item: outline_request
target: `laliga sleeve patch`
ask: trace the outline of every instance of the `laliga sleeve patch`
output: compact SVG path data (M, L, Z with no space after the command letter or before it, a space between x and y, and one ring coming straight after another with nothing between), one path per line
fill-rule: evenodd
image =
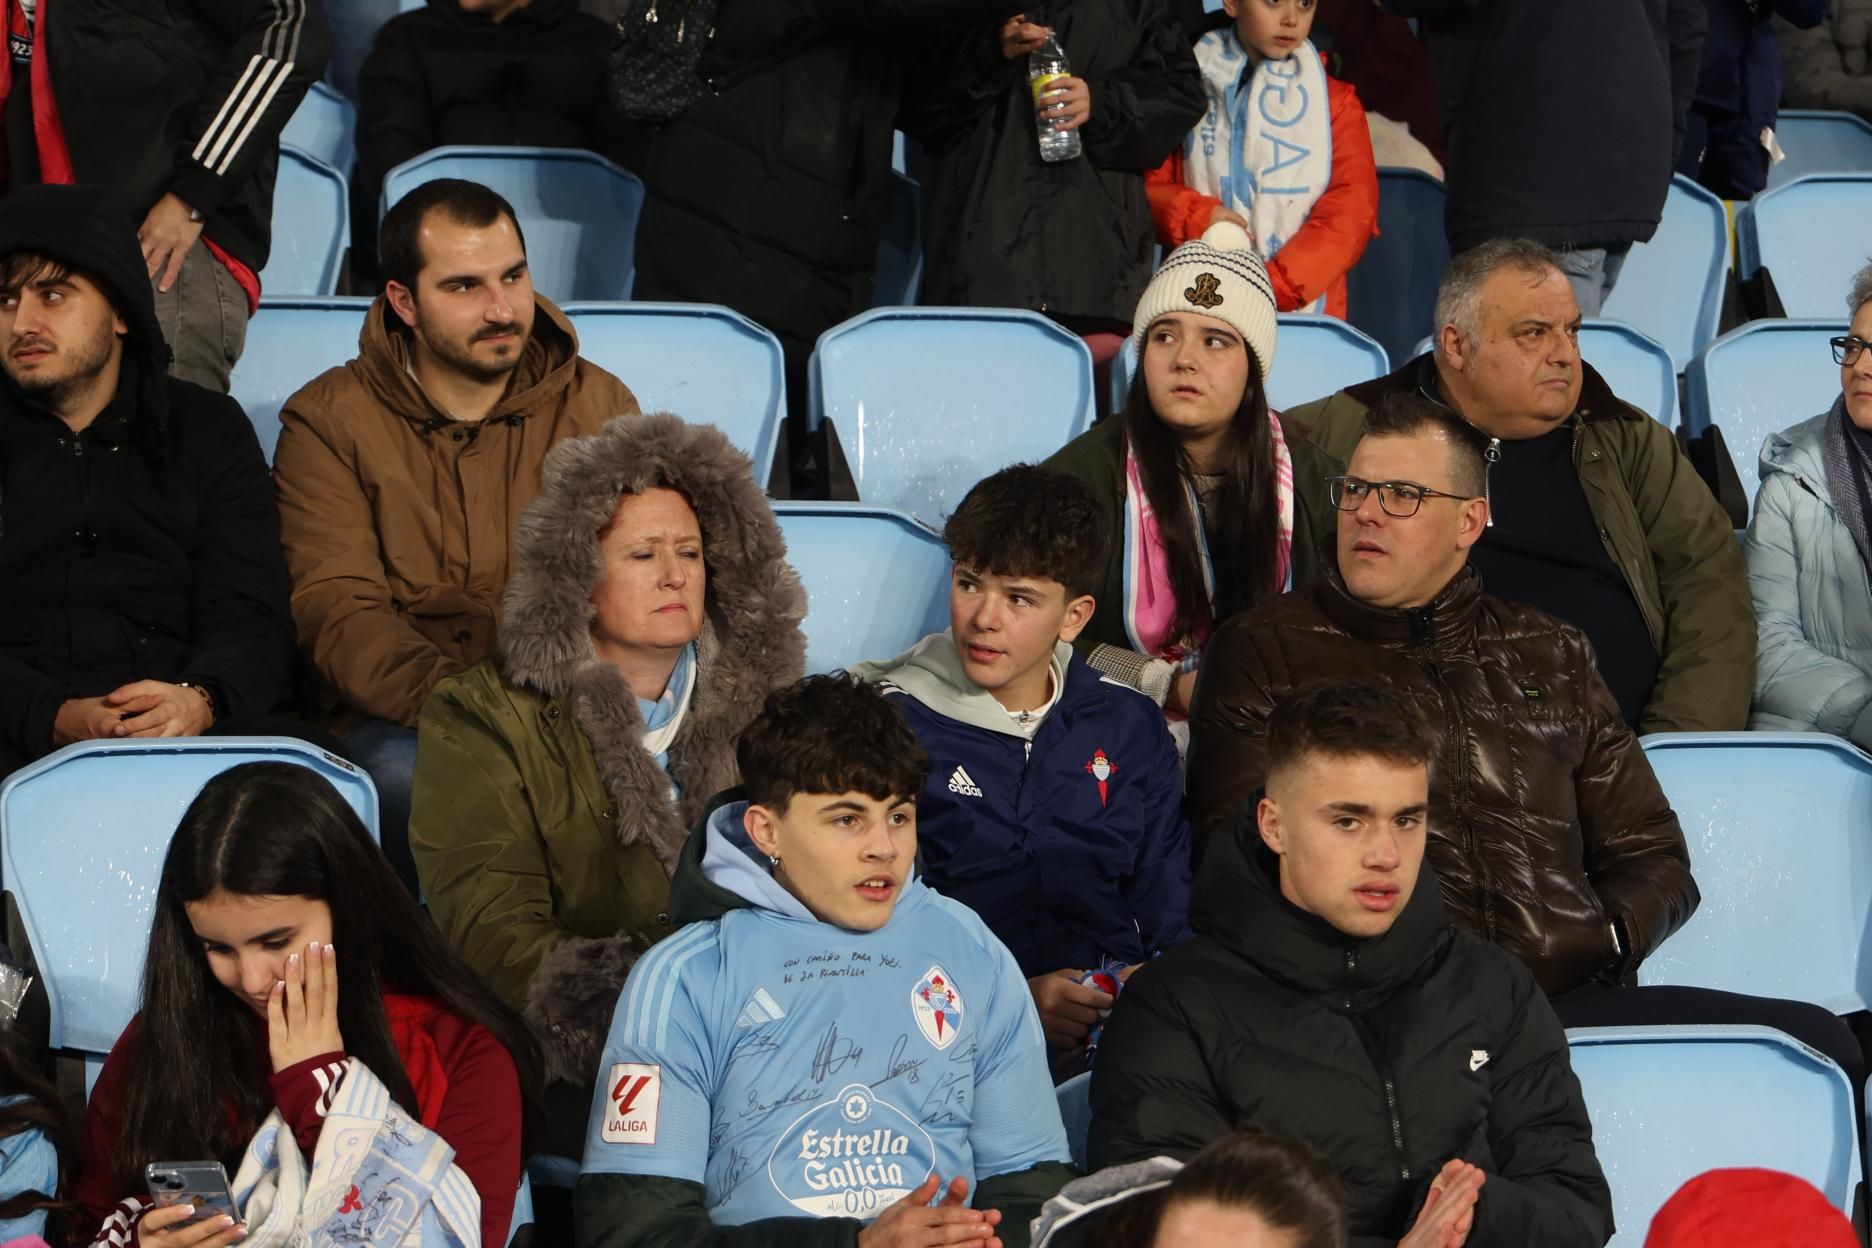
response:
M651 1145L656 1143L657 1125L661 1086L660 1066L654 1064L614 1063L607 1077L608 1095L601 1135L605 1143Z

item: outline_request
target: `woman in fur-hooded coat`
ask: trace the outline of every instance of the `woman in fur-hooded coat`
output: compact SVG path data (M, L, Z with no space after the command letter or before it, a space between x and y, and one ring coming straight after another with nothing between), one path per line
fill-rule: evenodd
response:
M614 418L596 435L568 439L547 455L541 493L517 525L514 574L505 593L498 656L436 686L421 715L410 838L431 913L455 946L501 997L523 1011L542 1039L551 1079L590 1083L626 972L640 952L669 931L668 878L688 829L714 794L739 782L734 741L772 689L798 678L804 662L804 591L788 564L778 524L743 455L718 430L662 414ZM623 496L668 486L687 498L701 527L706 587L687 704L667 748L667 772L646 746L645 718L621 671L600 657L593 640L594 594L604 569L600 540Z

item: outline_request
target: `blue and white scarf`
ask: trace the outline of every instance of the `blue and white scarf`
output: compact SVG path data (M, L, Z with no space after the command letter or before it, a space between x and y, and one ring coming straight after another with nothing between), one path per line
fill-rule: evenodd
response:
M1283 60L1264 59L1249 72L1249 58L1232 26L1209 32L1194 45L1208 106L1204 118L1186 139L1184 180L1192 188L1217 199L1249 220L1256 247L1264 260L1272 258L1298 231L1330 184L1332 171L1332 132L1327 77L1319 54L1308 40ZM1323 298L1301 311L1323 311Z

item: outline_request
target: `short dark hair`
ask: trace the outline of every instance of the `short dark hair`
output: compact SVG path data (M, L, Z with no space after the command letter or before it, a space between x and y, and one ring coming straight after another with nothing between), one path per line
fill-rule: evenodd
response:
M1166 1212L1177 1203L1209 1200L1226 1208L1249 1208L1273 1229L1294 1235L1299 1248L1344 1248L1348 1241L1345 1187L1338 1176L1311 1147L1301 1141L1251 1125L1218 1137L1205 1146L1160 1190L1124 1202L1098 1223L1089 1248L1132 1248L1152 1244Z
M1427 716L1414 700L1380 679L1337 677L1307 682L1276 701L1267 721L1264 774L1268 776L1318 754L1340 758L1373 757L1401 766L1428 765L1435 756L1437 743Z
M511 222L524 254L526 246L523 230L510 203L497 192L482 184L455 178L438 178L417 186L392 205L380 224L378 244L381 270L386 278L413 290L424 262L418 234L430 211L440 211L451 222L470 227L490 227L504 216Z
M101 292L116 316L125 317L126 308L122 298L109 281L57 258L33 251L17 251L0 256L0 292L16 293L32 283L54 283L66 281L73 276L81 277Z
M943 538L953 562L981 573L1013 577L1034 576L1059 581L1071 597L1095 594L1106 573L1109 542L1106 523L1088 486L1066 473L1031 464L1016 464L988 476L974 485L944 525Z
M1394 391L1381 397L1364 417L1362 436L1413 436L1427 432L1443 433L1450 446L1451 475L1450 490L1468 497L1484 497L1487 486L1489 436L1448 407L1419 393L1408 391Z
M931 760L902 716L879 689L842 672L810 676L769 694L761 711L740 736L735 754L749 801L780 813L797 793L863 793L879 801L917 798L928 776Z

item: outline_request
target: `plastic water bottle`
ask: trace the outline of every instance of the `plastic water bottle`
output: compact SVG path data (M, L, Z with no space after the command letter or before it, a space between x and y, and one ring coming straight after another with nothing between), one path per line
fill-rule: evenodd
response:
M1028 83L1037 111L1041 101L1041 96L1055 80L1071 75L1069 62L1055 35L1050 31L1044 42L1030 54ZM1051 163L1078 158L1082 153L1082 144L1077 130L1057 130L1053 119L1042 117L1036 112L1039 153L1043 161Z

